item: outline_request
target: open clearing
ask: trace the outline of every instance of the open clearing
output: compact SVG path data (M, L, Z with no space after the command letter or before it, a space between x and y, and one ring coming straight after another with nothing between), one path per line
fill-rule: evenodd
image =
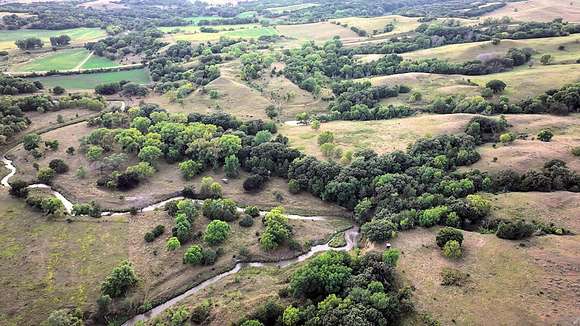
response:
M198 42L218 40L223 37L234 39L242 38L243 39L255 39L264 36L273 36L278 34L277 30L273 27L264 27L254 24L248 24L244 25L235 25L213 26L208 27L219 30L219 32L212 33L202 32L201 31L199 26L193 25L174 27L162 27L161 30L167 33L164 39L169 42L184 41Z
M578 305L578 262L576 253L580 250L580 236L543 236L521 241L511 241L500 239L492 234L485 235L471 232L464 232L464 257L458 261L451 261L445 258L435 243L436 229L419 229L401 233L391 244L402 251L398 269L405 280L416 288L412 299L419 313L427 313L444 325L543 325L547 324L562 325L571 325L580 313ZM461 287L449 286L442 286L440 273L444 267L456 268L469 275L466 284Z
M506 6L483 16L500 18L506 16L512 17L517 20L524 21L541 21L548 22L558 18L562 18L566 21L573 22L580 22L580 6L577 0L526 0L528 1L514 2L508 2Z
M36 37L44 41L46 47L50 47L50 43L49 38L52 36L67 35L71 37L71 43L83 45L85 42L92 41L105 37L106 33L104 30L96 28L74 28L76 29L58 30L34 30L30 29L10 30L5 30L0 33L0 50L16 49L15 41L21 39Z
M278 25L275 27L279 32L282 35L287 37L296 39L296 43L299 45L307 41L323 42L331 39L335 36L339 36L343 41L350 40L357 40L361 38L351 30L328 22L321 22L319 23L292 25Z
M129 256L126 245L127 235L127 221L121 218L110 220L87 219L77 223L67 223L62 220L51 220L26 206L24 201L9 197L6 191L2 190L0 196L0 281L3 285L2 294L3 302L11 302L10 305L0 305L0 325L40 325L53 310L74 304L83 309L95 306L95 301L99 294L98 285L119 262Z
M390 16L373 17L369 18L363 17L355 17L343 18L332 20L333 22L337 22L348 25L347 30L351 27L356 27L367 32L369 35L376 34L383 36L405 33L413 31L420 25L417 18L413 18L396 15L388 15ZM386 33L383 32L386 25L391 23L395 27L393 31Z
M44 86L51 88L55 86L60 86L66 89L92 89L99 84L115 82L126 80L141 84L149 84L151 80L148 72L143 69L130 70L109 72L85 74L63 75L57 75L45 77L37 77L32 79L41 81Z
M318 134L323 131L332 131L335 135L335 144L343 149L350 149L369 148L381 154L398 150L405 150L407 146L422 137L462 133L467 124L475 115L471 114L447 114L441 115L423 114L412 117L388 120L370 121L334 121L322 124L318 131L313 130L308 126L291 126L285 125L280 128L280 133L289 137L291 146L319 158L323 157L317 142ZM541 128L552 127L557 134L557 127L563 128L567 127L571 130L577 130L578 118L552 116L523 114L505 115L508 122L514 126L511 130L518 132L527 132L534 136ZM546 144L548 156L557 154L553 151L560 151L561 147L552 143L558 140L556 135L553 141ZM511 156L511 154L495 155L501 158L498 166L505 167L501 160ZM546 162L539 160L535 164L542 165ZM540 141L534 141L532 145L537 146ZM484 159L486 145L482 147ZM477 164L469 167L483 168Z
M281 7L276 7L265 9L268 11L275 14L282 14L286 12L293 12L305 9L319 6L319 4L310 3L307 3L303 4L293 5Z
M494 45L490 42L479 42L448 45L434 48L415 51L402 54L405 59L418 59L431 58L446 59L452 62L461 63L472 60L484 60L496 57L502 57L507 53L510 48L532 48L535 52L532 58L538 66L542 55L548 54L552 55L554 63L573 63L580 58L580 35L574 34L569 36L520 40L501 40L500 44ZM565 50L558 50L558 46L564 46Z
M79 68L83 69L102 68L117 66L118 64L106 58L99 57L92 55L87 49L66 49L61 51L53 52L43 55L28 62L12 67L10 70L20 72L29 72L38 71L40 72L54 70L69 70L76 69L82 62L83 64ZM86 59L87 61L83 63Z

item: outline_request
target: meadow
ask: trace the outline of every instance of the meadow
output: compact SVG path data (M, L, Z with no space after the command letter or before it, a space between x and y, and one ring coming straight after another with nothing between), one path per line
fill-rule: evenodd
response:
M378 32L374 34L389 35L410 32L415 30L420 24L417 20L417 18L413 18L396 15L391 15L387 16L375 17L370 18L360 17L356 17L342 18L331 21L343 24L348 24L347 28L356 27L369 33L369 35L373 34L373 30ZM395 28L393 31L386 33L382 33L387 24L393 24Z
M66 35L71 36L71 44L83 44L88 41L93 41L105 37L106 33L104 30L96 28L73 28L75 29L57 30L33 30L29 29L11 30L5 30L0 33L0 50L9 50L17 48L14 42L17 40L33 37L37 37L44 41L46 47L50 47L49 38L53 36Z
M577 1L563 0L526 0L528 1L514 2L508 2L506 6L485 15L485 17L493 17L500 18L506 16L508 16L520 21L539 21L548 22L558 18L562 18L567 21L572 22L580 22L580 7Z
M99 73L67 75L59 75L43 77L37 77L33 80L38 80L42 82L45 87L51 88L56 86L60 86L66 89L92 89L96 86L103 83L117 82L119 81L126 80L141 84L148 84L151 80L148 72L143 69L131 70Z
M168 33L165 37L166 40L171 42L182 41L182 40L194 42L211 41L218 40L223 37L231 38L235 39L239 38L250 39L255 39L261 36L270 36L277 35L278 31L272 27L265 27L255 24L246 24L242 25L233 25L213 26L209 27L220 31L219 32L213 33L200 32L201 27L193 25L174 27L165 27L159 28L164 32Z
M83 48L76 48L74 49L66 49L41 55L25 63L19 64L11 68L12 71L21 72L28 72L39 71L39 72L55 70L65 70L82 69L103 68L117 66L118 64L106 58L92 55L89 51Z
M286 6L269 8L266 10L274 14L282 14L286 12L292 12L301 10L305 9L319 6L319 4L309 3L304 3L306 4L301 4Z

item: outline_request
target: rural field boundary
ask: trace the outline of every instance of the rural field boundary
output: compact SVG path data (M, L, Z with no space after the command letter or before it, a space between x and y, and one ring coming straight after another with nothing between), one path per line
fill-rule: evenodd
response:
M137 64L123 65L119 66L99 68L83 69L61 70L44 71L24 72L6 72L7 75L15 77L21 77L25 78L34 77L45 77L57 75L67 75L88 74L108 72L114 72L140 69L146 67L142 62Z

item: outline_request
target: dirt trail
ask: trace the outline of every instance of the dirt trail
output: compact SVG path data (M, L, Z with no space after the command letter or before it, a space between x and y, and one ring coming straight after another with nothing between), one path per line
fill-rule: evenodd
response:
M83 65L93 56L94 52L95 51L91 51L84 60L79 63L74 69L75 70L80 70Z

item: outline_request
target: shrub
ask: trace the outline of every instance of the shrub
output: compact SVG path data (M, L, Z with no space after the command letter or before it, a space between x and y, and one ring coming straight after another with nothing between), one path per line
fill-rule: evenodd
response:
M506 143L510 143L514 141L516 137L515 136L513 133L503 133L505 134L501 134L499 139L501 143L508 144Z
M365 236L371 241L376 242L380 242L385 241L395 236L397 228L392 222L386 219L375 219L375 220L362 224L361 230L364 236Z
M169 238L166 244L166 247L168 251L174 251L178 249L181 245L180 241L179 240L177 237L172 237L170 238Z
M321 145L328 143L333 143L334 141L334 134L330 131L325 131L321 133L318 138L318 144Z
M452 240L456 241L461 245L463 241L463 235L461 231L457 229L450 227L445 227L441 229L437 232L436 238L436 242L439 247L442 248L444 247L446 243Z
M68 172L69 168L67 164L61 159L55 159L49 162L49 167L54 170L57 174L62 174Z
M441 285L446 286L462 286L466 281L468 277L468 274L464 273L457 269L453 268L449 268L445 267L441 272L441 279L442 277Z
M230 231L230 226L225 222L218 220L214 220L207 225L206 230L203 236L205 242L211 245L216 245L221 243L227 238Z
M52 312L49 316L46 322L48 326L83 326L83 319L82 312L77 310L62 309L58 310Z
M52 93L55 95L60 95L64 94L66 90L62 87L60 86L56 86L52 89Z
M541 141L546 142L550 142L552 138L554 135L552 131L548 129L543 129L538 133L537 138Z
M449 212L449 208L446 206L436 206L438 207L431 208L423 211L419 218L419 222L421 226L426 227L430 227L435 225L440 222L441 219Z
M239 221L239 225L242 227L250 227L254 225L254 220L251 216L247 215L246 215Z
M576 146L578 147L574 147L571 151L571 153L575 156L579 157L580 155L580 146Z
M533 225L522 220L516 221L504 221L499 224L496 234L499 238L512 240L516 240L526 238L531 236L536 230L536 226Z
M493 93L499 93L503 92L507 85L504 82L500 80L490 80L490 81L486 83L486 88L492 89Z
M397 264L400 257L400 251L397 249L389 249L383 252L383 261L387 264L391 266L396 267Z
M194 307L191 313L191 317L190 318L193 323L200 324L205 324L210 315L211 311L212 303L208 300L204 300L201 304Z
M300 186L297 180L292 179L288 181L288 185L289 191L290 193L295 194L299 193L301 189L300 190Z
M449 258L456 259L460 258L462 254L461 246L458 241L454 240L450 240L444 245L443 250L443 254L444 256Z
M28 183L24 181L20 180L15 180L9 183L10 187L10 189L9 193L13 196L20 198L25 198L27 197L29 192L27 188L28 187Z
M102 295L108 295L112 298L120 297L125 295L129 289L136 285L138 281L138 279L133 268L132 264L127 261L123 261L120 265L114 268L110 276L108 276L102 285L101 289Z
M243 186L244 190L248 192L252 192L257 191L262 189L267 180L268 179L258 174L254 174L249 177L244 181Z
M202 248L198 245L191 245L186 251L184 255L183 262L185 264L197 265L201 263L203 258L203 252Z
M42 168L38 171L37 175L37 179L38 179L40 183L50 184L56 174L54 170L49 167L45 167L47 168Z
M164 233L165 229L166 228L162 225L158 225L151 231L146 233L144 237L145 241L147 242L151 242L153 241Z
M186 160L186 161L179 163L179 168L181 171L183 176L186 180L190 180L201 172L203 167L202 164L196 161L190 160Z
M255 206L249 206L244 209L244 213L252 217L257 217L261 214L260 213L259 209Z

